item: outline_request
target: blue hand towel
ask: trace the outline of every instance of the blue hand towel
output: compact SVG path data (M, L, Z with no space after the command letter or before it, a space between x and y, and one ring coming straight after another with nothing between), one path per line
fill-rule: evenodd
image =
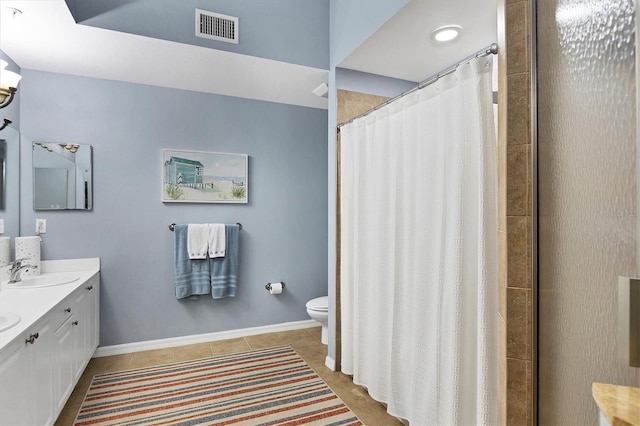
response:
M211 285L211 277L209 259L190 259L187 246L188 225L176 225L174 229L174 253L175 275L175 288L176 298L180 299L194 295L209 294Z
M214 299L229 297L235 297L236 293L239 264L239 225L225 225L226 250L225 257L221 258L210 258L211 282L211 294Z

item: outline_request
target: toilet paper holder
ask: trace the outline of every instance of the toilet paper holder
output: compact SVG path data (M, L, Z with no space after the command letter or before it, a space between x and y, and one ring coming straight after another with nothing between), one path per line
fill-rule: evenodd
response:
M271 290L271 284L273 283L267 283L265 286L266 290L269 291ZM280 282L282 285L283 290L286 286L284 282Z

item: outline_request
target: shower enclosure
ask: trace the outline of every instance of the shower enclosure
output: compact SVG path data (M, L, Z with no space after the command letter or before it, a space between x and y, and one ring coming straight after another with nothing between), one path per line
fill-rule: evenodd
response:
M533 7L537 23L537 149L538 343L537 418L540 425L584 425L597 423L597 408L591 396L591 383L600 382L637 386L636 371L620 362L616 350L617 276L636 276L637 226L636 161L635 5L633 0L538 0Z

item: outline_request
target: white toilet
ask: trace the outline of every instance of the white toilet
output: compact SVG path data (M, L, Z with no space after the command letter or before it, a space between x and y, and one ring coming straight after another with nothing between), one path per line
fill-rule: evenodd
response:
M311 300L306 303L306 309L309 316L314 320L320 323L322 326L321 342L326 345L328 342L328 296L322 296Z

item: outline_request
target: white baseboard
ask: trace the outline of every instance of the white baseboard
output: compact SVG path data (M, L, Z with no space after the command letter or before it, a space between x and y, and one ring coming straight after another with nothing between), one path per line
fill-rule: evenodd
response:
M310 328L319 326L319 323L314 320L305 320L303 321L291 322L255 327L202 334L185 336L155 340L130 343L110 346L98 347L93 357L102 357L141 351L166 348L192 344L201 343L268 333Z
M334 359L327 355L325 359L325 366L328 368L332 371L336 371L336 363Z

